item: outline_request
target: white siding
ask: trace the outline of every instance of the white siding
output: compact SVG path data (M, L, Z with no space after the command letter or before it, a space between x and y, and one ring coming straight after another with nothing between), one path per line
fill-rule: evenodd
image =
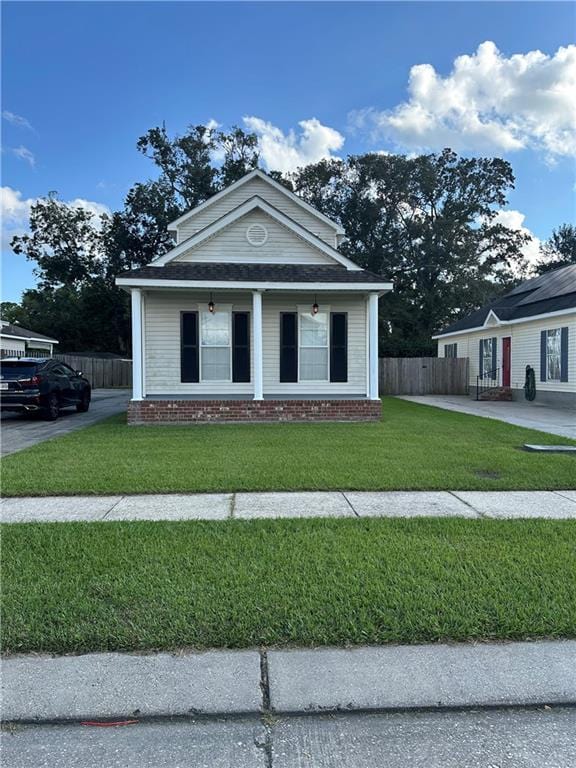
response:
M525 371L527 364L534 368L536 377L536 388L548 392L576 392L576 311L572 314L563 315L547 319L531 320L506 326L495 326L465 334L446 337L439 340L439 356L445 356L445 346L451 343L457 343L457 357L469 357L470 385L476 386L476 378L479 373L479 339L495 337L498 339L497 355L497 368L502 368L502 338L511 336L511 388L521 390L525 382ZM568 382L552 381L540 382L540 335L542 330L568 327Z
M190 237L197 232L217 220L255 195L259 196L277 209L320 238L333 247L337 246L335 230L311 213L261 179L255 178L229 193L189 218L178 227L177 236L177 244Z
M144 395L179 395L194 394L209 395L252 394L252 383L213 382L201 383L181 383L180 378L180 314L184 311L197 311L206 308L209 298L209 293L172 291L156 292L146 292L144 308ZM217 292L212 295L216 304L232 305L232 311L251 311L252 303L252 295L245 293L221 293Z
M328 307L333 311L348 313L348 381L344 383L316 382L281 383L279 379L280 325L280 312L298 311L301 306L310 307L314 300L314 294L264 294L263 309L263 347L264 369L264 395L327 394L366 395L367 388L366 335L366 302L364 296L350 295L344 297L334 294L318 295L317 299L321 309Z
M287 264L292 263L326 264L335 265L334 260L317 248L313 246L260 210L253 210L202 243L190 249L175 259L175 262L192 262L275 263ZM246 232L252 224L262 224L269 234L266 243L260 246L253 246L247 241Z
M265 293L263 297L263 363L264 395L366 395L366 299L360 295L319 294L317 298L321 308L348 313L348 383L317 382L279 383L280 311L297 311L300 306L311 306L314 300L313 293ZM145 395L245 395L250 398L253 393L253 383L181 383L180 378L180 312L205 308L210 292L151 291L146 293L144 304L145 363L144 367ZM233 311L252 311L252 294L236 292L214 292L213 297L216 304L232 305ZM252 321L251 324L251 365L253 361Z
M26 342L22 339L18 339L10 338L2 336L0 339L0 345L2 349L7 350L12 352L25 353L26 349Z

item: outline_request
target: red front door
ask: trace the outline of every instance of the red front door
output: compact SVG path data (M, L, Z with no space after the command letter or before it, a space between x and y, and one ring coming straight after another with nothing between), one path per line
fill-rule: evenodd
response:
M506 387L510 387L511 377L511 337L504 337L502 340L502 386Z

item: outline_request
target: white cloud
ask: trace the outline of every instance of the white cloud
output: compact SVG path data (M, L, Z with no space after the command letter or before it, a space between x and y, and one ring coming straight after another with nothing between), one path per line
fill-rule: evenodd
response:
M0 190L0 216L2 223L2 250L9 250L9 244L13 236L23 234L28 231L30 209L39 198L23 198L22 193L8 186L2 186ZM99 215L110 214L110 210L106 205L81 198L76 198L66 204L72 207L81 208L95 215L94 224L99 224Z
M28 163L31 167L35 167L36 162L34 154L27 148L22 145L18 147L10 149L10 152L20 159Z
M344 143L344 137L336 130L324 125L316 118L301 121L297 124L302 128L299 136L292 130L287 134L269 122L254 116L247 116L242 119L248 129L258 135L260 154L268 170L274 170L285 172L293 171L297 168L327 158L335 157L332 153L341 149Z
M493 42L487 41L480 45L475 54L456 57L451 73L444 78L429 64L418 64L411 68L409 80L409 99L386 112L371 108L350 114L351 125L358 128L369 128L379 137L385 136L401 146L421 150L437 150L449 146L458 151L507 152L530 148L543 152L548 160L576 154L576 45L561 47L551 57L537 50L508 57L502 55Z
M518 230L524 234L528 235L532 238L522 249L523 254L530 264L534 264L538 261L540 241L528 228L524 226L525 215L516 210L499 210L494 220L512 230Z
M28 120L24 117L16 114L7 110L2 111L2 118L8 122L16 126L33 130L32 126Z

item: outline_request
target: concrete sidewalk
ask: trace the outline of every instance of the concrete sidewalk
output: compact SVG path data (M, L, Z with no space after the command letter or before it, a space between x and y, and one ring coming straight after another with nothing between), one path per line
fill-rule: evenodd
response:
M576 641L545 641L492 644L389 646L342 649L189 652L149 654L108 653L55 657L33 655L7 658L2 662L3 720L7 722L41 722L210 715L221 716L268 713L273 714L349 711L374 711L576 704Z
M528 491L348 492L243 493L227 494L167 494L163 495L32 497L3 499L0 505L0 520L7 523L34 522L173 520L213 520L269 518L362 517L406 517L525 518L576 519L576 490Z

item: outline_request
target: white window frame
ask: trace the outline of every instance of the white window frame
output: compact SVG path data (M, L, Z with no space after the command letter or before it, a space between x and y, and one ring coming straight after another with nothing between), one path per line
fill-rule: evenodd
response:
M561 328L546 329L546 381L555 382L560 382L562 375L562 351L561 347L562 343ZM558 342L558 352L557 356L558 360L558 376L553 378L550 374L550 362L552 355L549 349L549 341L552 335L557 336Z
M482 340L482 368L480 372L481 378L484 379L490 378L492 380L496 380L496 374L493 368L493 337L484 337ZM489 359L489 368L486 370L485 362L488 357ZM486 351L487 346L489 350L488 355Z
M208 384L227 383L232 383L233 378L232 363L232 305L220 305L216 304L214 312L227 313L228 321L229 345L204 345L202 335L202 313L209 310L200 304L199 308L199 382ZM225 379L204 379L203 372L203 357L202 352L203 348L217 348L221 349L228 347L229 351L229 378Z
M308 384L323 383L330 383L330 351L331 339L330 318L331 310L330 306L321 305L318 314L326 314L327 318L327 343L326 347L313 347L305 346L304 349L322 349L326 348L327 352L327 371L326 378L320 379L301 379L301 350L303 346L301 342L301 338L302 324L301 320L303 315L312 315L311 305L301 305L297 307L298 325L298 383Z

